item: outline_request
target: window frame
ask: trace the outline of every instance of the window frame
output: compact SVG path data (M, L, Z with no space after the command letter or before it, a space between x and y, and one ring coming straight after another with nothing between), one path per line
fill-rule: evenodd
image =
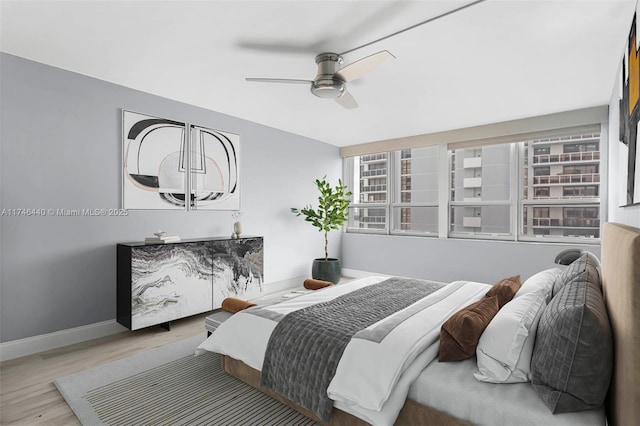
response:
M429 202L409 202L395 201L402 199L401 194L402 190L400 181L397 186L394 181L389 185L391 188L391 193L388 194L389 206L389 217L388 226L390 235L420 236L431 237L440 237L440 231L439 229L440 219L439 201ZM436 232L410 230L394 229L394 225L397 215L402 215L401 211L397 212L395 211L403 208L411 208L414 207L423 207L438 208L438 228ZM392 163L389 170L393 173L393 179L400 178L401 174L395 175L397 161L401 163L403 159L402 154L403 150L396 150L388 153L388 160L390 157ZM441 176L441 169L440 152L438 152L438 183L440 182ZM438 186L438 196L440 193L440 189ZM401 172L402 165L401 164L399 172Z
M349 218L343 228L344 232L367 234L378 234L387 235L388 233L390 220L389 213L389 183L388 181L386 187L387 201L384 203L366 203L354 202L356 192L353 189L355 184L357 183L359 188L359 182L354 181L355 171L354 161L348 161L353 159L353 157L345 157L343 160L343 183L352 191L351 202L348 208L348 218ZM350 211L359 208L376 208L385 209L385 225L383 229L376 229L353 227L349 227L350 220L351 216ZM389 177L391 172L389 168L389 153L387 153L387 177Z
M524 162L525 142L538 139L537 132L541 135L556 131L560 133L572 128L559 126L554 130L535 132L525 135L513 135L509 141L503 140L498 144L511 144L510 160L516 167L510 167L510 199L503 201L478 201L468 202L451 200L450 196L452 172L450 168L450 153L457 148L452 148L445 142L430 145L439 147L438 166L438 201L429 203L395 202L401 200L400 175L396 176L395 156L401 159L403 148L381 152L387 154L387 180L386 203L353 203L353 197L349 208L378 208L385 209L386 220L384 229L370 229L344 226L343 231L349 233L376 234L400 236L415 236L435 238L495 240L522 242L541 242L573 244L600 244L600 238L561 236L525 235L524 211L525 207L538 205L542 207L557 205L565 207L581 205L585 207L597 207L599 211L599 226L607 220L608 178L608 124L604 122L587 124L583 127L599 127L599 182L593 182L599 186L599 197L589 198L528 200L524 199L525 190L523 185L525 168L530 166ZM453 207L462 206L510 206L510 234L474 233L451 231L451 213ZM408 231L394 228L395 216L401 214L401 207L432 207L438 209L438 232ZM353 157L343 157L343 181L352 189L354 183ZM477 147L487 146L480 143ZM469 146L460 146L465 149Z
M472 239L495 240L513 241L515 238L515 230L518 222L514 218L516 207L515 201L518 200L517 186L514 183L514 178L517 174L518 166L509 168L509 199L497 201L455 201L448 197L449 201L448 238L465 239ZM478 207L509 206L509 233L469 232L457 232L452 230L452 223L451 213L454 207ZM518 157L513 142L508 142L509 148L509 163L513 164ZM448 149L448 155L449 182L448 186L451 190L451 181L453 173L450 167L451 163L451 157L456 149ZM481 146L472 149L483 148ZM496 144L500 146L506 144Z
M600 225L606 221L607 211L606 207L608 180L607 154L608 146L608 126L605 122L594 124L594 128L599 124L599 160L600 180L597 184L599 196L591 198L580 198L528 200L524 199L524 190L523 186L525 166L525 143L537 138L533 137L518 143L518 166L519 170L518 181L518 188L520 192L518 196L518 225L516 241L527 242L563 243L568 244L600 244L600 238L541 235L529 235L525 234L524 212L525 206L542 207L554 206L563 207L571 206L598 207Z

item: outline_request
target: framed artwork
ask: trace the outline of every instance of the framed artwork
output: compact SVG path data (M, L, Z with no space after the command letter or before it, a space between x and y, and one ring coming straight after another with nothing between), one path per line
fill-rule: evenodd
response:
M638 123L640 119L640 55L636 30L636 15L634 15L628 39L628 43L622 65L622 96L620 100L620 127L619 132L621 145L619 150L621 162L620 166L621 174L621 198L626 206L640 204L640 149L638 149Z
M211 129L186 123L123 110L123 209L216 210L240 210L239 179L239 135Z

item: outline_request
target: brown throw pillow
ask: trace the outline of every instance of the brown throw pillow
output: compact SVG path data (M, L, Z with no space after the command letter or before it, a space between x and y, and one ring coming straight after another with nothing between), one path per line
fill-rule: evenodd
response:
M303 284L306 289L312 290L316 290L330 286L334 285L332 282L320 280L312 279L306 279Z
M256 306L256 304L242 299L231 297L226 297L222 302L222 309L228 312L235 313L250 307Z
M520 275L507 278L501 280L494 284L491 288L486 294L486 297L497 296L499 305L499 308L501 308L513 298L522 285Z
M440 334L439 362L458 361L470 358L475 355L477 345L482 333L485 329L491 320L497 313L499 309L498 296L486 297L462 309L449 318L442 326Z

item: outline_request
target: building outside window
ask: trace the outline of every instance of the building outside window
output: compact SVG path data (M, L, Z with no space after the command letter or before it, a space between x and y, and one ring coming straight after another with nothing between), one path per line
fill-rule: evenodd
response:
M522 235L528 237L541 235L558 238L571 237L599 239L600 189L600 127L554 137L525 141L523 145L526 167L533 170L532 179L523 178L523 187L534 188L522 201L523 218L522 225ZM538 221L534 208L539 210L542 203L548 210L548 221ZM590 220L575 220L584 217ZM540 148L544 148L543 154Z
M512 240L579 241L599 239L600 213L600 124L545 133L544 137L487 145L469 143L461 148L441 149L443 144L347 158L345 164L350 176L345 178L354 192L347 232L369 232L462 238L505 239ZM449 204L442 210L445 187Z
M511 144L502 144L473 148L450 150L451 191L453 195L450 201L450 236L463 236L482 235L498 238L508 238L513 236L511 190L511 166L514 155Z
M388 156L386 152L381 154L365 155L351 158L353 174L350 179L344 179L347 183L351 182L352 202L349 208L348 229L354 230L379 232L387 230L387 209L386 204L388 199L387 190Z
M393 193L393 202L391 206L393 218L391 232L403 234L430 235L438 235L438 179L439 167L438 160L439 150L438 146L407 149L394 153L394 161L396 165L396 169L400 170L400 188Z

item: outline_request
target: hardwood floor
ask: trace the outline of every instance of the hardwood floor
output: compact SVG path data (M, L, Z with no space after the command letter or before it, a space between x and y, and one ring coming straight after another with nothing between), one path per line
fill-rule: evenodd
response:
M53 382L57 378L71 374L120 359L204 332L204 320L208 313L172 322L170 332L160 327L153 327L132 332L128 331L122 333L0 363L0 425L79 425L80 423L57 390Z

